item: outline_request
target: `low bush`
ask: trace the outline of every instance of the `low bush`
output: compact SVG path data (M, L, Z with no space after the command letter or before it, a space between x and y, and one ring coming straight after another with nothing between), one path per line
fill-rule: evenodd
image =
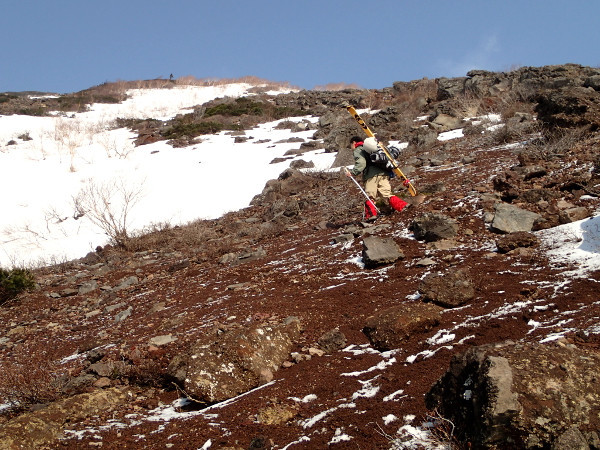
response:
M17 96L5 93L1 93L3 94L0 94L0 103L4 103L8 102L13 99L17 99L18 98Z
M35 282L33 274L29 270L21 268L14 268L10 270L0 268L0 305L5 303L13 299L22 292L33 289L35 286Z
M205 134L214 134L221 131L225 128L221 123L210 121L206 122L186 123L177 123L163 133L163 136L168 139L176 139L185 136L194 137Z
M264 121L273 120L302 115L307 113L296 108L285 106L277 106L269 102L263 101L259 101L246 97L242 97L234 100L221 103L207 107L204 113L205 117L219 116L228 117L253 116L262 117Z
M245 114L254 115L262 115L264 111L264 103L254 101L246 97L241 97L230 103L223 103L206 109L205 116L209 117L217 115L228 116L240 116Z
M32 405L47 404L64 397L63 389L69 378L65 369L58 364L49 360L49 354L36 354L31 356L29 360L23 361L4 360L0 366L0 373L4 376L0 376L0 403L4 403L6 408L0 411L0 416L11 417L28 410Z

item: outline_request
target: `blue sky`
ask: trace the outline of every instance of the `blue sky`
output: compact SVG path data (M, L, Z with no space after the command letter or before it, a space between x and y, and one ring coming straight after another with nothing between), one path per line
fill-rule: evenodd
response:
M516 67L571 63L600 67L600 2L593 0L458 0L454 1L352 0L253 0L173 0L160 2L133 0L7 0L2 7L0 59L0 92L31 90L65 93L74 92L109 81L192 76L199 78L235 78L251 75L308 89L331 83L350 83L365 88L384 88L395 82L427 78L464 76L471 69L506 71Z

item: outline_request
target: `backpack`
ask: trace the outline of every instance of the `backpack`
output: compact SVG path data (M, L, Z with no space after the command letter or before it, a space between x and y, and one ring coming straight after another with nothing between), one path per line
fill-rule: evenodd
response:
M393 166L387 157L382 149L378 146L376 138L372 137L369 137L364 140L363 149L369 157L368 161L367 159L368 164L374 165L388 170L392 170ZM391 146L387 149L391 156L395 159L399 156L401 150L396 147Z

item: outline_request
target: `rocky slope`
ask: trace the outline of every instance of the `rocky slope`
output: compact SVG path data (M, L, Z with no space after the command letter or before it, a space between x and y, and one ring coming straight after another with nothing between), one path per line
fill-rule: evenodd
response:
M36 271L39 288L0 308L0 397L22 407L1 410L0 448L327 448L432 448L443 443L458 448L600 448L597 368L599 337L598 271L573 277L572 267L551 262L543 230L593 216L598 206L598 126L600 122L600 70L572 65L520 69L509 73L474 72L463 78L413 81L379 91L303 92L264 99L269 102L320 116L313 140L300 144L293 166L302 167L301 152L307 148L339 149L337 164L349 163L350 151L342 148L359 129L341 106L345 101L380 111L364 117L383 139L409 142L401 161L420 193L401 214L385 210L376 223L361 223L361 195L340 175L291 169L268 183L250 207L215 220L166 229L133 240L126 249L106 247L82 259ZM393 186L405 196L399 181Z

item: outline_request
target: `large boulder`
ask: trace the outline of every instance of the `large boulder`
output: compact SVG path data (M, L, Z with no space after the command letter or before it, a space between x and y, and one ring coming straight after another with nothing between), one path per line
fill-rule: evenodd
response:
M538 103L536 107L536 111L540 120L545 124L555 127L575 128L580 127L590 126L594 129L600 128L600 95L591 87L571 86L567 86L560 89L545 91L538 95L536 99Z
M346 148L341 148L337 153L333 163L332 162L331 168L343 167L355 165L354 164L353 150Z
M495 206L495 212L493 220L491 224L491 230L500 233L529 232L535 227L533 226L543 219L539 214L505 203L497 203Z
M438 131L443 132L452 130L460 128L464 126L464 123L462 119L446 114L441 113L436 116L430 123L433 128Z
M174 378L178 380L187 394L196 401L211 403L222 401L238 395L256 387L273 377L273 372L278 370L282 363L288 359L292 348L299 335L300 327L299 321L293 320L286 324L274 325L255 325L223 332L213 336L206 336L199 340L192 346L187 354L175 356L169 366L169 371Z
M571 344L553 343L549 344L505 342L501 344L476 347L453 357L448 371L435 383L426 396L426 406L454 424L459 440L471 442L476 448L571 448L557 446L560 442L572 440L575 430L585 436L588 431L600 429L600 385L598 381L599 354L591 350L578 348Z
M402 343L413 335L423 333L429 331L439 324L441 312L443 308L431 304L419 302L406 303L383 310L367 318L363 331L370 341L373 347L380 351L385 351L401 347Z

